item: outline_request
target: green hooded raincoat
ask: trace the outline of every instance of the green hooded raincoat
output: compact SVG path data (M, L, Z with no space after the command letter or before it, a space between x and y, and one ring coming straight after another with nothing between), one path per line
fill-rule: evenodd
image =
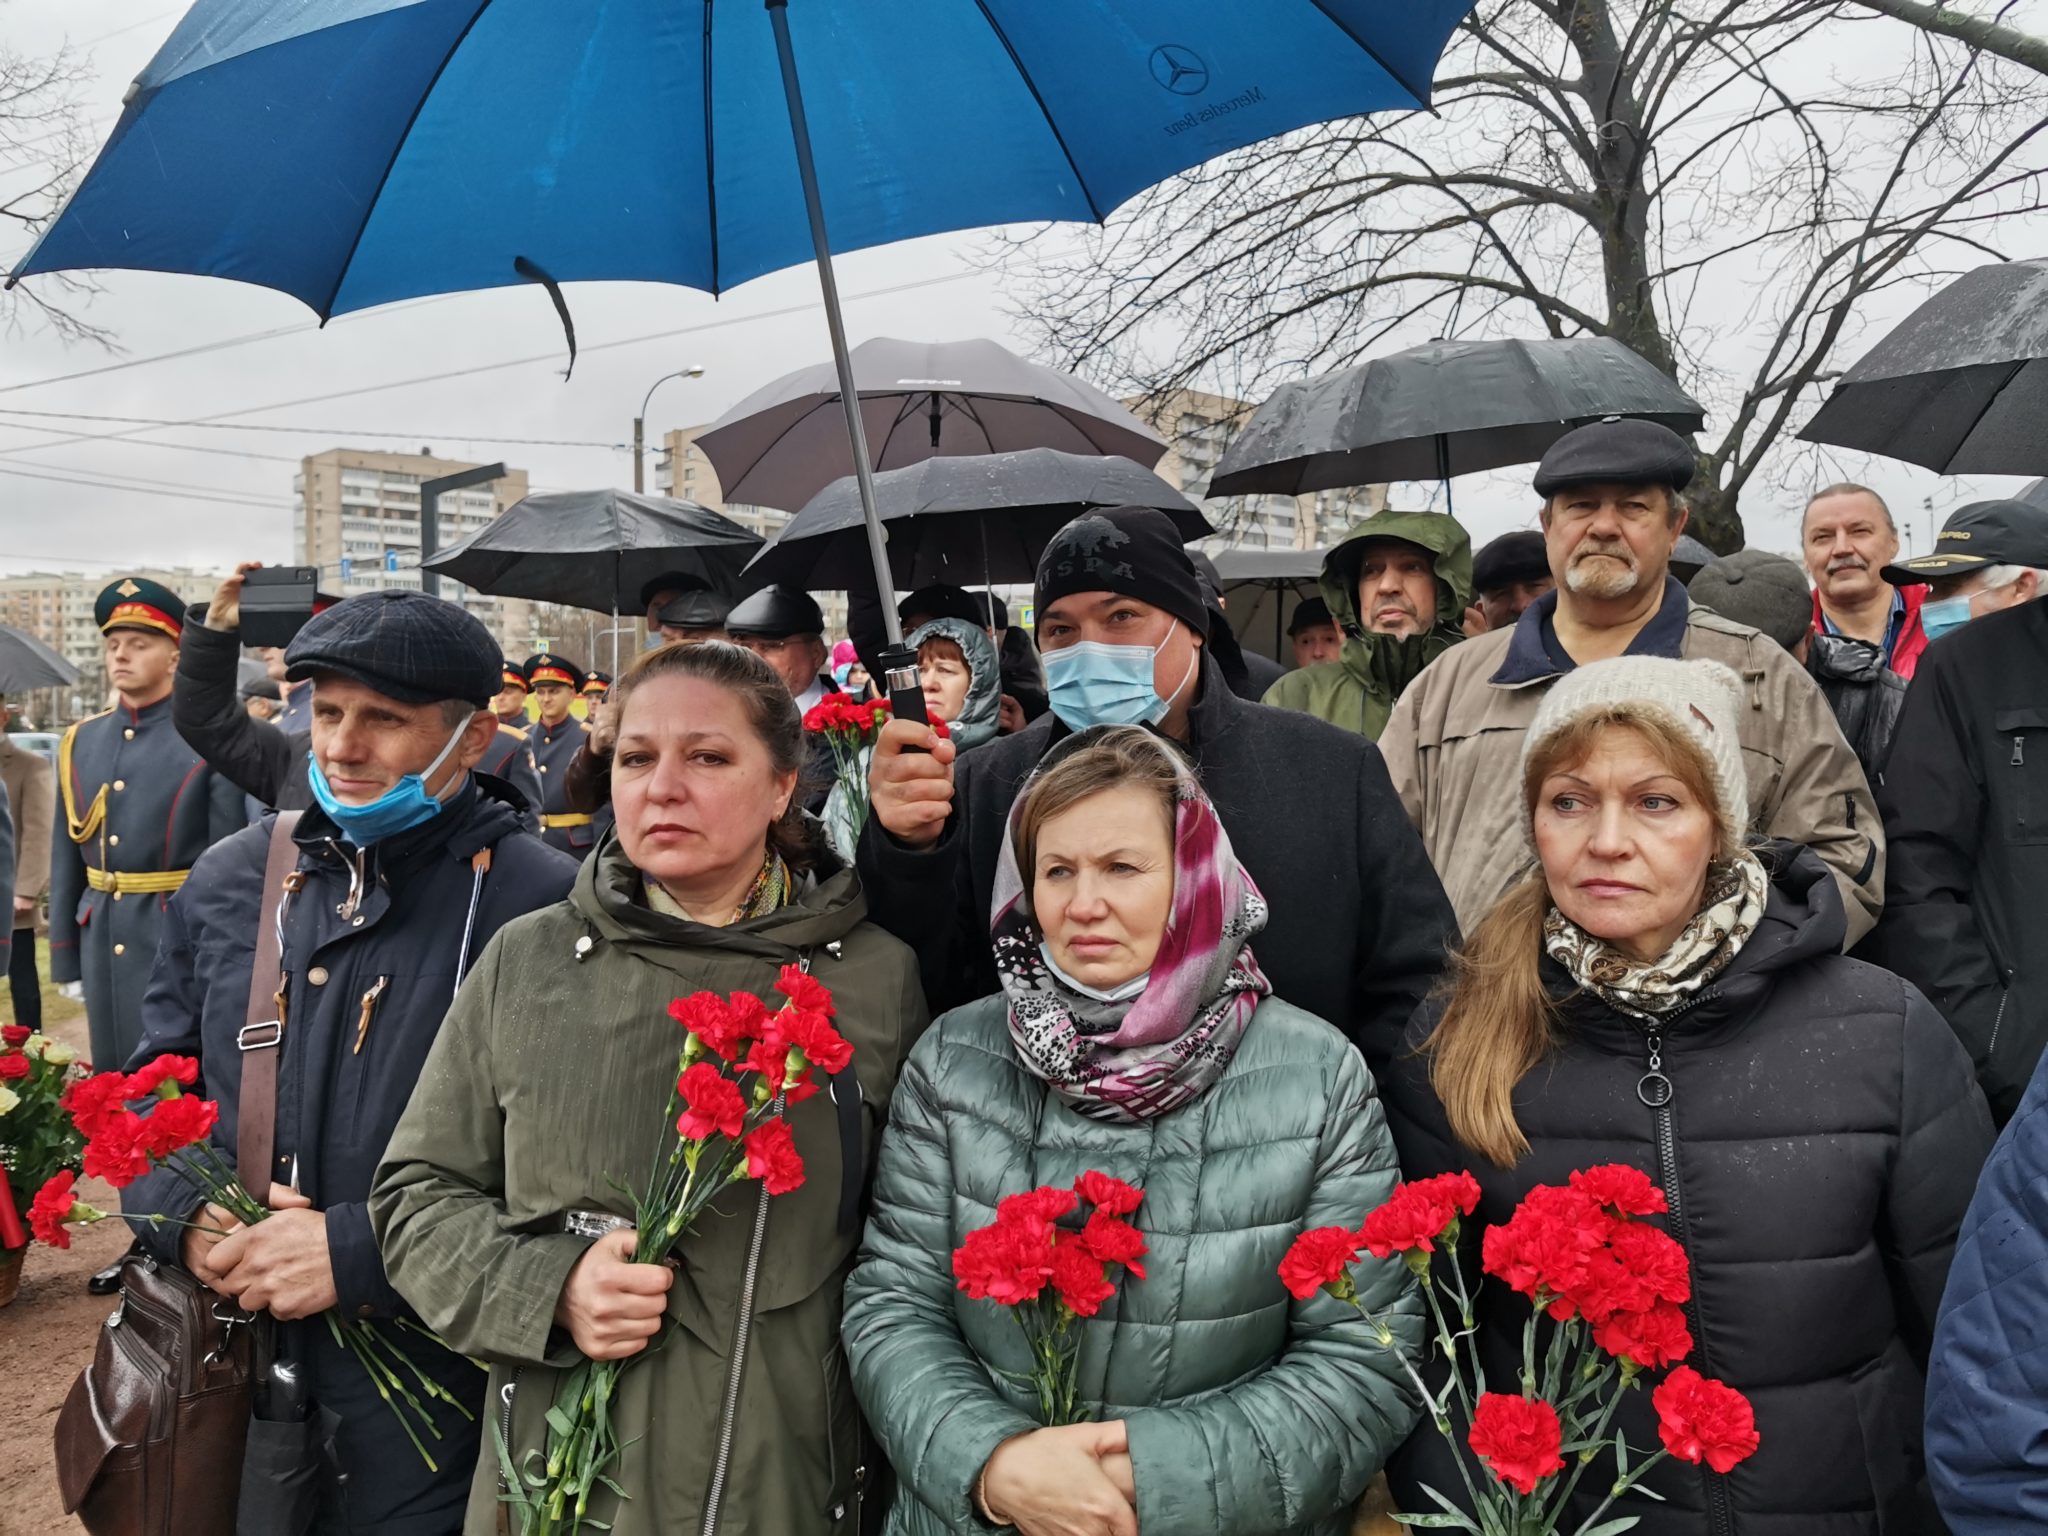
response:
M1289 672L1264 695L1264 704L1300 710L1377 741L1402 690L1435 658L1463 638L1462 620L1472 597L1472 553L1469 535L1456 520L1442 513L1383 511L1356 524L1326 557L1319 588L1346 639L1339 660ZM1433 554L1438 598L1435 624L1421 635L1403 638L1366 632L1358 607L1357 578L1366 539L1395 538L1420 546Z

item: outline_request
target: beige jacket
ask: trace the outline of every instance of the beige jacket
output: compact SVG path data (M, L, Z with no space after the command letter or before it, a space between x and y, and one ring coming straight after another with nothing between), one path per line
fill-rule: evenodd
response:
M1520 792L1519 757L1525 734L1553 677L1514 684L1494 683L1515 631L1494 631L1454 647L1426 668L1402 696L1378 745L1390 775L1467 933L1530 864ZM1869 786L1817 685L1787 652L1760 633L1693 605L1680 651L1686 657L1719 660L1743 677L1747 702L1741 732L1754 833L1811 846L1833 875L1842 893L1851 945L1872 928L1881 909L1885 866L1882 828Z
M0 781L4 781L9 807L14 821L16 862L14 892L18 898L34 898L38 905L31 925L44 932L40 900L48 891L54 818L54 777L51 765L37 753L19 747L0 733Z

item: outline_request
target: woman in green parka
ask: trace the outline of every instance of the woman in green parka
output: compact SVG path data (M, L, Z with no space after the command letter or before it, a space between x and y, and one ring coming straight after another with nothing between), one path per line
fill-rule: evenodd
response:
M625 1496L599 1490L587 1513L618 1536L852 1536L869 1474L839 1340L842 1286L854 1255L863 1180L901 1064L926 1021L913 953L868 923L856 878L828 854L795 800L804 742L792 698L768 664L734 646L714 644L651 651L615 684L614 828L585 863L568 901L508 925L485 951L450 1011L380 1169L371 1210L391 1281L450 1346L492 1365L488 1399L516 1459L542 1446L558 1381L580 1359L640 1358L621 1374L612 1422L625 1449L611 1472ZM855 1048L848 1072L787 1113L807 1172L802 1187L769 1200L754 1180L739 1182L707 1210L668 1267L630 1263L633 1233L583 1234L633 1210L616 1185L639 1185L658 1146L682 1037L667 1004L699 990L769 996L784 964L803 965L832 991L838 1027ZM499 1531L499 1459L488 1449L474 1475L466 1536Z
M845 1341L859 1398L900 1482L887 1529L895 1536L1017 1527L1028 1536L1341 1536L1366 1485L1419 1412L1397 1350L1420 1350L1420 1299L1400 1262L1363 1260L1356 1273L1361 1297L1398 1335L1388 1349L1351 1307L1324 1296L1293 1302L1276 1275L1281 1257L1303 1229L1356 1224L1396 1183L1395 1154L1365 1062L1332 1026L1274 998L1248 946L1268 913L1187 765L1162 738L1135 726L1082 731L1048 755L1012 810L995 888L992 932L1003 992L944 1015L913 1051L891 1105L871 1217L846 1295ZM1040 1429L1022 1378L1033 1362L1010 1311L956 1290L950 1255L1007 1195L1072 1181L1092 1169L1142 1189L1135 1221L1150 1242L1142 1279L1127 1274L1099 1315L1080 1324L1079 1387L1097 1422Z

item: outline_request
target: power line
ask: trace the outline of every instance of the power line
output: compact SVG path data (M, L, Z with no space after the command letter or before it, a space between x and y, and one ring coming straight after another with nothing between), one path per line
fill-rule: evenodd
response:
M196 427L237 417L367 395L559 360L562 353L553 351L284 401L213 413L176 422L176 428ZM771 319L785 318L818 309L817 301L808 301L770 310L712 320L666 331L582 346L580 355L645 345ZM162 430L158 427L132 427L116 433L72 434L41 443L0 450L0 458L10 458L45 449L131 437ZM976 268L844 295L844 303L883 297L983 276Z
M298 466L302 462L302 456L264 453L253 450L222 447L158 440L128 439L107 439L108 446L181 452ZM28 423L0 421L0 430L34 432L46 430Z
M293 510L293 503L257 500L245 493L214 490L184 490L149 484L122 484L102 479L68 477L64 475L0 467L0 476L47 481L60 484L116 491L129 494L150 495L200 501L216 505L270 511Z
M469 432L440 432L411 427L402 431L377 431L369 429L212 422L191 422L169 419L0 407L0 415L52 419L64 419L214 431L284 433L330 437L365 437L430 440L435 439L520 446L572 447L625 451L629 445L614 441L521 438Z

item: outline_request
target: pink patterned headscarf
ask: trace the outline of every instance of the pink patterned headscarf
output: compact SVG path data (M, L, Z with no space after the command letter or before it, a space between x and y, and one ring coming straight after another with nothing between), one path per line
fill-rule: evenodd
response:
M1087 1118L1134 1123L1171 1112L1194 1099L1224 1072L1260 1000L1272 991L1247 944L1267 924L1268 906L1236 858L1215 811L1184 760L1165 742L1138 727L1103 727L1073 736L1042 763L1037 772L1114 731L1138 733L1172 764L1179 782L1174 831L1174 895L1168 926L1143 991L1133 998L1109 1003L1076 991L1048 966L1041 949L1043 935L1029 916L1016 848L1018 823L1029 783L1011 810L994 886L991 927L997 972L1008 1003L1010 1036L1023 1064Z

